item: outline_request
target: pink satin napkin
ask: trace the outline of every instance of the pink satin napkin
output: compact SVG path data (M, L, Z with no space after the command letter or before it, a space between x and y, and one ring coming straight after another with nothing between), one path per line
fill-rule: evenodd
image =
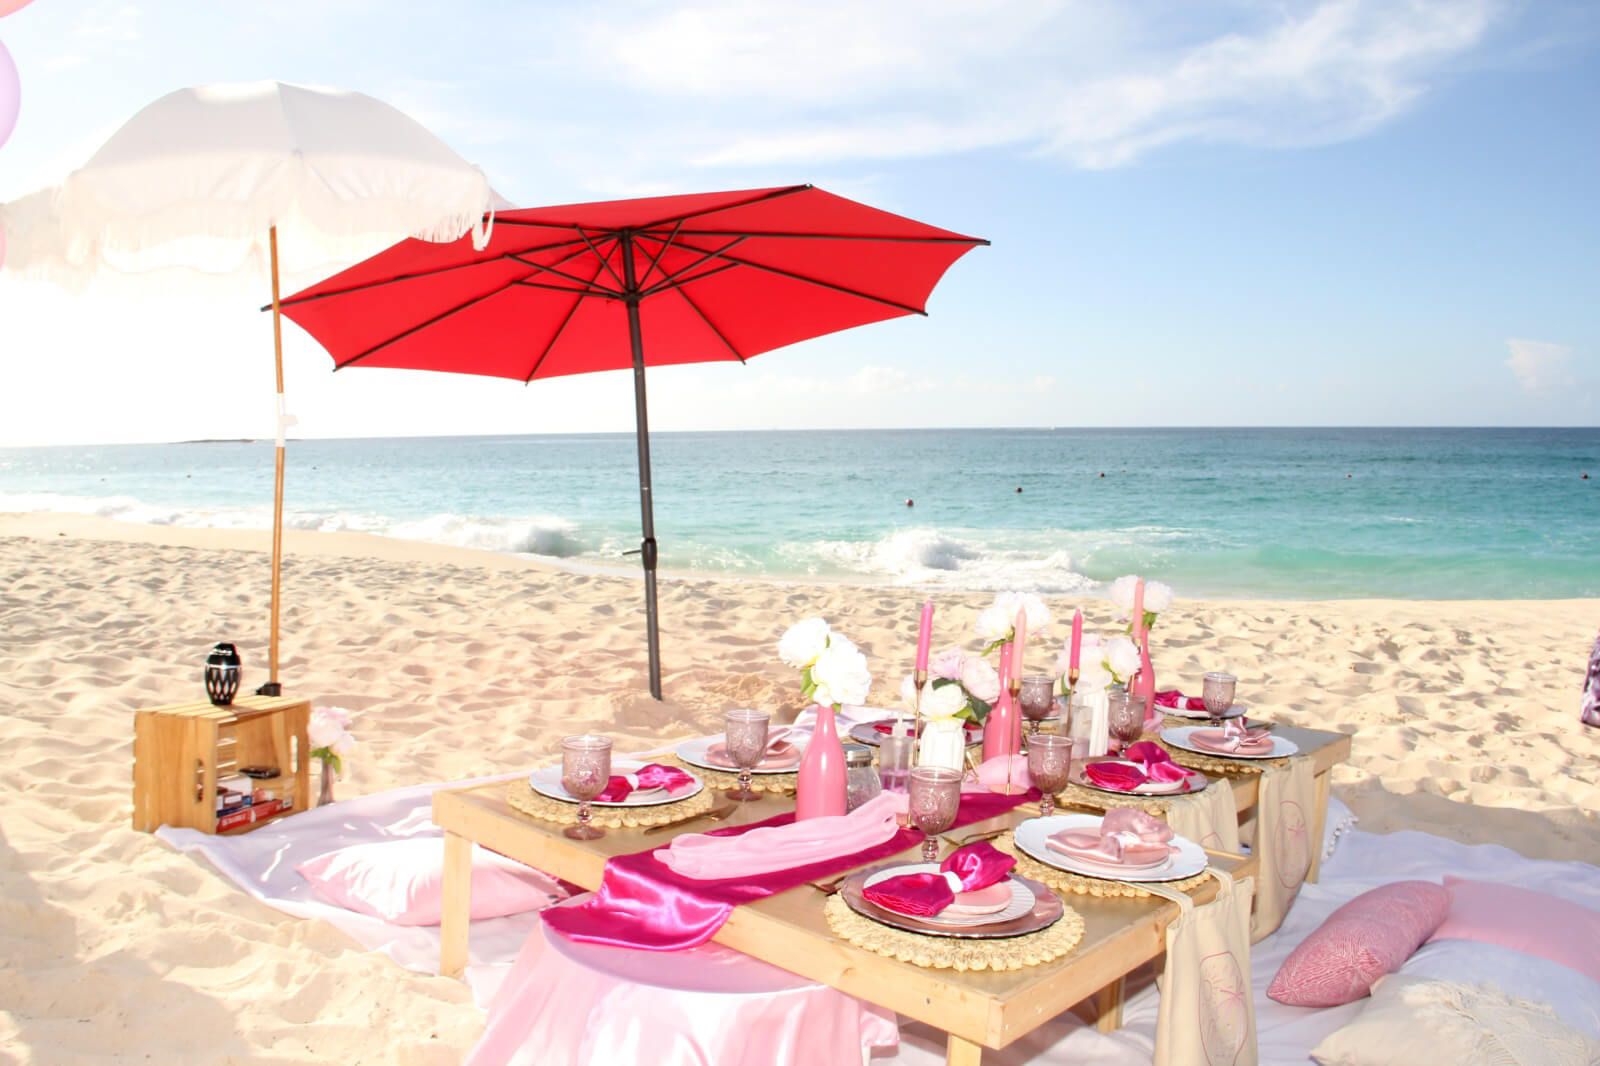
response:
M1133 808L1114 808L1105 814L1098 830L1062 830L1046 838L1046 846L1062 854L1108 865L1119 865L1133 868L1154 865L1162 861L1177 850L1170 842L1176 835L1166 822Z
M800 752L787 738L789 728L770 732L764 757L755 768L761 770L779 770L796 766L800 760ZM737 769L736 763L728 756L725 741L717 741L708 746L705 755L706 761L727 768Z
M1189 735L1190 742L1199 748L1223 754L1268 755L1275 748L1269 729L1258 727L1248 727L1238 720L1229 720L1222 728L1195 729Z
M607 786L595 799L601 802L621 802L637 790L665 789L671 795L695 784L696 779L681 769L660 764L646 764L628 775L614 775L609 777Z
M1174 784L1186 781L1191 772L1173 762L1168 752L1159 745L1148 741L1140 741L1128 747L1121 762L1084 763L1084 774L1091 782L1100 787L1130 792L1147 783Z
M1184 710L1205 710L1204 700L1199 697L1185 697L1178 689L1156 693L1153 698L1155 706Z
M974 895L1005 880L1017 859L999 851L986 841L979 841L955 851L940 864L940 873L906 874L888 878L862 889L864 899L896 913L919 917L933 917L953 905L959 905L964 894Z
M716 880L759 875L879 845L894 836L898 829L894 802L888 794L881 793L847 815L817 817L805 821L756 829L735 838L700 832L678 836L656 857L677 875L695 880Z
M715 880L699 880L677 873L658 857L673 844L608 859L596 896L578 906L544 909L540 919L571 940L669 952L694 947L709 941L731 914L733 907L882 860L909 850L922 841L921 831L901 828L883 842L848 853L836 847L813 850L802 863L786 857L790 864L763 874L742 874ZM997 817L1026 802L1039 800L1037 791L1015 796L985 793L963 794L954 828ZM795 824L792 810L751 825L722 828L702 835L717 838L736 838L765 829ZM881 809L869 811L876 799L853 811L866 821L878 817ZM811 819L799 826L849 819L849 814L839 819Z

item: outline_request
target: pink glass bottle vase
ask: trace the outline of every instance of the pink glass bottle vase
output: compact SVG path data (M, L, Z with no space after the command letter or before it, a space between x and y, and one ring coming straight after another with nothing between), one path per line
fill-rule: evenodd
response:
M837 731L833 707L818 705L816 709L816 724L798 770L796 807L796 820L847 814L847 802L845 758Z
M1149 638L1147 630L1139 645L1140 655L1140 667L1131 680L1128 689L1130 695L1144 699L1146 708L1146 730L1150 730L1153 724L1160 722L1160 714L1154 699L1156 689L1154 675L1149 652Z
M1011 643L1002 645L999 670L1000 692L985 721L982 755L985 762L993 758L1016 754L1020 751L1021 725L1020 711L1010 693L1009 682Z

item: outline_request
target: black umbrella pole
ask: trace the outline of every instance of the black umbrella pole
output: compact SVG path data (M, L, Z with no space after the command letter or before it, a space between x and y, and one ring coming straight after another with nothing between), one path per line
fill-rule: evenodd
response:
M628 294L626 301L634 374L636 413L636 438L640 477L641 521L642 529L641 553L645 574L647 618L647 641L650 693L657 701L662 700L656 579L657 549L653 525L653 509L646 387L638 290L633 261L631 237L625 233L621 241L625 284Z

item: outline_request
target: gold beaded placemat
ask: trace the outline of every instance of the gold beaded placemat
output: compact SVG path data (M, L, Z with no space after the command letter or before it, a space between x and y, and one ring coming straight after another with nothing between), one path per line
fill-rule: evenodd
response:
M1059 892L1102 897L1146 897L1154 895L1135 882L1124 882L1081 875L1060 869L1037 861L1016 847L1011 834L994 839L994 846L1017 859L1014 872L1021 876L1039 881ZM1178 890L1186 891L1202 883L1208 875L1203 871L1193 877L1161 883Z
M714 806L714 790L708 784L695 795L679 800L639 807L615 807L591 805L591 823L602 828L632 828L658 825L708 811ZM571 825L577 823L578 804L549 798L534 791L526 778L509 782L506 794L507 803L520 812L545 821Z
M1086 808L1103 812L1115 807L1131 807L1165 819L1174 796L1144 795L1132 793L1109 793L1070 783L1056 794L1056 805Z
M703 780L708 789L733 790L738 788L738 771L723 771L706 768L691 764L674 754L668 757L670 763L681 767ZM755 792L782 793L797 790L798 773L778 774L752 774L751 790Z
M829 927L845 941L877 954L928 968L953 969L959 971L997 971L1014 970L1049 962L1070 953L1084 935L1084 920L1070 907L1064 907L1062 917L1045 929L1013 937L994 939L971 939L919 934L884 925L853 912L840 894L830 895L823 909Z

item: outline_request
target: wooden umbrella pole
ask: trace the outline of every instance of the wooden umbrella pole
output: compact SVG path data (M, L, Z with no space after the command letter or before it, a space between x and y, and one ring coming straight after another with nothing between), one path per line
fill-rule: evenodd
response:
M281 580L283 504L285 468L284 386L277 235L275 224L269 230L272 308L277 395L277 414L270 606L269 649L269 683L273 688L272 694L277 695L279 668L279 627Z

